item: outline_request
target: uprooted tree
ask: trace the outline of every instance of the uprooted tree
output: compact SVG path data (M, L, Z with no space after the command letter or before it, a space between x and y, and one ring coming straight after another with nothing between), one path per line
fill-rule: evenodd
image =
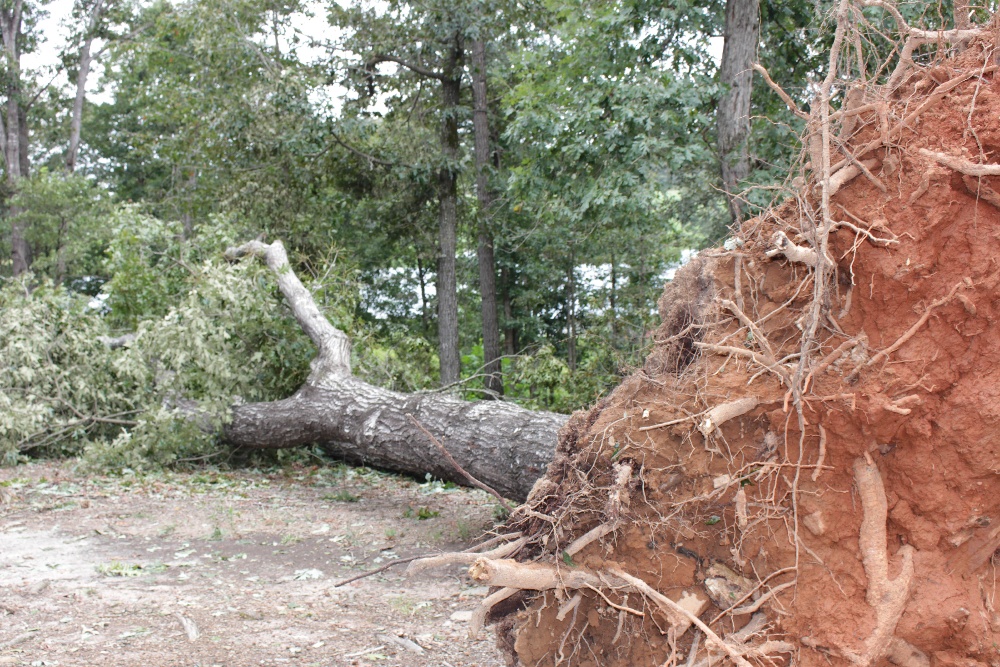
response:
M829 70L806 114L758 67L758 71L809 124L801 170L790 179L785 202L740 226L728 248L705 252L680 272L659 302L663 323L646 365L590 411L576 414L562 431L554 463L506 524L508 544L485 554L436 558L413 568L471 560L470 577L493 589L473 617L473 632L492 619L511 665L638 665L785 664L919 667L998 664L1000 635L996 582L1000 527L1000 347L997 328L1000 273L993 241L1000 231L999 19L984 27L932 32L910 28L892 2L839 0ZM869 70L865 55L871 8L879 8L902 37L898 49ZM837 87L848 91L839 110L830 105Z
M488 552L441 555L413 566L413 572L444 563L468 563L473 580L493 588L473 617L473 631L492 621L510 661L528 665L709 665L718 662L880 665L886 660L904 667L997 664L1000 627L993 572L1000 540L1000 410L996 236L1000 231L997 25L932 33L910 28L893 4L880 0L839 0L829 72L806 114L758 68L808 126L801 169L789 179L786 202L743 224L726 249L707 251L682 270L659 302L663 322L646 365L595 407L568 420L499 402L472 404L439 393L403 394L379 389L351 376L348 337L328 322L291 269L281 244L248 243L227 253L232 260L252 254L268 263L298 323L319 349L308 379L293 397L233 407L223 433L227 442L261 449L319 443L347 460L461 480L459 468L505 495L526 499ZM877 37L892 22L903 39L888 61L866 69L865 10L884 10ZM927 46L959 51L937 59ZM831 103L837 90L847 91L838 110ZM855 68L852 81L837 72L846 64ZM117 413L99 419L121 424Z
M350 339L321 313L312 296L291 269L281 241L268 244L255 241L227 251L230 260L250 254L262 258L276 276L281 291L297 321L319 350L305 384L292 396L283 400L234 406L222 437L230 444L252 448L272 449L317 443L344 460L412 474L429 473L442 479L469 483L469 476L509 498L524 499L551 459L558 430L567 419L556 413L530 411L510 403L495 401L471 403L443 393L402 394L371 385L351 375Z

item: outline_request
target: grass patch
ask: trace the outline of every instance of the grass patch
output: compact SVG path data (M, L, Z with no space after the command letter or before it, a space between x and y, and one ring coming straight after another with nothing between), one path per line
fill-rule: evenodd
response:
M352 503L358 502L360 498L346 490L343 489L333 494L326 494L322 496L322 500L330 501Z
M431 510L428 506L423 506L416 508L409 506L403 513L403 518L414 518L418 520L427 520L438 517L441 513L436 510Z

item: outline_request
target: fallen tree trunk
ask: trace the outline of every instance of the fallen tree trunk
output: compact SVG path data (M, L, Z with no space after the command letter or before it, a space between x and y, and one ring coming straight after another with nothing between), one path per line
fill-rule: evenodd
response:
M231 445L268 449L285 448L311 444L320 445L333 456L355 463L421 476L427 473L439 478L467 484L464 477L417 424L439 439L458 465L469 474L508 497L523 501L553 456L558 431L567 419L561 414L530 411L505 401L468 402L444 393L403 394L377 387L352 376L350 366L350 340L321 314L312 297L289 266L282 242L267 244L255 241L226 251L230 261L250 254L264 260L277 277L278 285L299 324L319 349L307 381L292 397L278 401L237 406L232 409L232 418L222 436Z

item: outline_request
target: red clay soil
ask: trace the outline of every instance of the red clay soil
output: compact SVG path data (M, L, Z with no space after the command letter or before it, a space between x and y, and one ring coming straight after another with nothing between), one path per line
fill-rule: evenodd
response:
M675 600L685 591L715 594L701 619L723 638L747 624L750 613L715 620L725 606L746 605L787 582L760 605L769 625L754 641L788 641L794 650L774 656L776 664L827 665L866 664L863 655L878 622L858 541L863 517L854 465L867 454L883 480L888 509L886 545L890 579L898 575L904 544L912 547L915 572L894 636L910 644L908 656L892 655L897 665L1000 665L1000 623L996 567L1000 530L1000 177L968 178L918 151L925 149L988 164L1000 163L1000 81L993 52L978 44L953 61L920 70L888 101L887 126L894 128L921 103L931 104L884 145L858 157L878 160L871 171L887 191L860 175L833 196L832 219L852 223L832 233L830 256L837 266L807 371L815 372L801 403L804 428L780 378L747 356L698 348L699 341L765 355L768 344L786 373L794 376L814 287L810 268L765 254L777 229L807 247L808 219L794 200L742 226L739 249L706 251L682 271L661 300L662 326L647 364L592 410L575 415L562 435L558 458L527 503L535 513L516 512L511 524L538 538L533 551L518 558L598 571L617 566ZM501 644L524 665L638 666L686 663L695 632L689 630L670 647L667 618L639 595L608 588L607 599L585 589L581 605L557 621L557 611L576 591L538 593L498 623ZM559 556L567 544L604 520L614 463L634 465L626 525L571 558ZM706 437L697 429L706 411L726 401L753 396L760 405ZM849 145L857 149L887 130L874 111L863 117ZM720 301L740 303L767 343L746 328ZM839 348L846 351L826 368L816 367ZM644 612L642 617L613 608L608 601ZM825 460L819 469L821 428L825 433ZM745 493L746 511L737 513L737 498ZM889 348L912 329L914 334L896 349ZM943 85L968 76L943 96Z

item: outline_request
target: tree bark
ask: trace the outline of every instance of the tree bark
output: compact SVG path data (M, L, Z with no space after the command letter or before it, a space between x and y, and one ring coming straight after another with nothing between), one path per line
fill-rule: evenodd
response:
M490 131L489 126L486 69L486 49L483 40L476 40L472 46L472 82L474 109L474 137L477 199L479 206L479 221L477 255L481 304L485 385L487 389L497 395L503 395L503 384L501 371L499 328L497 313L496 276L493 237L491 226L492 208L494 197L489 185L488 165L490 161Z
M567 361L570 371L575 371L577 363L576 342L576 297L575 264L574 255L570 254L570 264L567 273L566 298L567 334Z
M416 475L430 474L437 478L467 485L467 480L449 463L433 443L409 420L409 414L439 439L462 468L503 495L522 502L537 479L542 476L554 452L557 432L567 418L553 413L532 412L503 401L468 402L445 394L403 394L376 387L351 376L332 376L317 384L307 383L295 395L281 401L243 405L233 408L232 421L225 429L224 438L230 444L255 448L283 448L316 443L334 456L348 462Z
M442 387L458 382L460 376L460 352L459 348L456 263L457 245L457 166L459 150L458 119L458 109L460 101L461 78L458 70L463 56L463 49L460 36L456 36L447 65L441 78L442 102L442 114L441 137L443 164L438 173L439 207L439 250L437 283L440 378Z
M719 103L717 114L718 149L723 190L726 194L732 223L737 224L742 220L742 203L738 197L739 183L749 175L750 169L747 146L750 129L749 117L752 87L752 64L755 58L759 34L759 0L727 0L725 14L724 47L719 73L720 82L727 88Z
M3 44L4 56L7 63L6 112L5 125L0 128L7 183L11 192L15 192L21 178L27 175L27 126L21 103L20 76L20 46L22 15L22 0L16 0L11 6L0 9L0 34ZM19 219L21 211L17 207L8 206L5 213L11 224L11 248L12 270L14 276L21 275L31 267L32 255L23 224Z
M260 448L285 448L314 443L346 461L418 475L429 473L442 479L465 483L465 478L447 462L439 450L410 419L410 415L439 439L463 470L507 496L522 501L553 456L558 431L568 418L554 413L533 412L502 401L472 403L439 393L403 394L370 385L350 375L350 340L321 314L312 297L289 266L283 245L277 241L269 245L257 241L226 251L230 260L249 255L261 257L277 278L278 286L301 326L319 350L308 379L295 395L280 401L234 406L231 421L224 429L224 440L232 445Z
M85 98L85 87L90 72L92 60L91 48L97 26L104 8L103 0L97 0L92 10L80 54L77 77L76 90L72 112L70 139L66 157L66 170L70 173L74 172L77 158L81 135L83 109Z
M618 345L617 300L617 282L616 259L613 252L610 259L610 282L609 305L611 313L611 320L610 322L612 339L611 343L614 348Z
M501 269L501 282L503 290L502 298L503 302L504 318L504 336L505 354L509 357L513 357L518 353L517 335L517 331L514 324L512 294L511 284L513 280L512 271L505 267Z

